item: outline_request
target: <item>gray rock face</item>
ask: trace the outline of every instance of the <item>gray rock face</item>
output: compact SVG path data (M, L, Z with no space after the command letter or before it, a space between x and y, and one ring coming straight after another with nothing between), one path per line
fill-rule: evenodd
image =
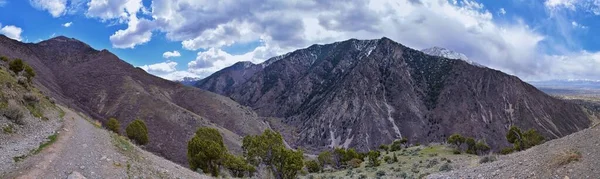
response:
M230 90L233 86L237 86L243 83L247 80L254 75L254 73L263 69L267 65L258 64L254 64L250 62L237 62L237 63L229 67L223 69L197 82L193 86L206 90L214 92L218 94L230 94L229 88Z
M550 97L517 78L492 69L477 67L461 60L455 60L429 55L403 46L386 38L375 40L350 40L324 45L315 45L292 52L262 69L253 73L246 81L241 81L215 92L227 95L242 104L250 106L261 115L285 118L285 123L297 127L298 138L294 144L313 151L319 150L329 147L354 147L364 151L403 137L409 138L409 143L443 141L451 134L460 133L467 136L483 139L495 149L508 145L504 136L509 126L514 125L527 129L534 128L549 138L560 137L588 127L590 121L578 106ZM219 79L218 72L212 78ZM209 86L203 89L213 90Z

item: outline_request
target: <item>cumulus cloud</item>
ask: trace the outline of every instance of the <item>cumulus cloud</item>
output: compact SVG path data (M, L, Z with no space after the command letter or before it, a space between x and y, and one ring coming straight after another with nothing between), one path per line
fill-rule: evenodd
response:
M224 0L220 1L198 0L153 0L149 8L144 6L141 0L121 0L117 1L97 0L89 0L86 16L127 26L109 37L114 48L132 48L150 41L154 31L165 35L168 40L181 42L182 48L194 51L199 50L197 58L189 63L187 72L203 76L239 61L247 61L260 62L270 57L318 43L330 43L351 38L366 39L376 39L385 36L405 45L417 49L440 46L455 50L465 54L478 63L529 79L536 79L548 68L561 63L552 63L562 56L571 57L580 54L589 58L574 58L580 60L595 57L584 53L570 53L577 43L570 36L573 29L586 27L570 19L556 16L547 19L559 19L558 27L550 30L541 30L531 27L518 17L500 21L494 19L507 13L503 7L491 12L484 4L473 0L361 0L339 1L302 1ZM599 14L600 0L546 0L537 3L542 7L547 8L549 13L579 10ZM221 50L224 47L252 42L260 41L261 45L248 53L233 55ZM560 50L554 55L547 55L543 48L561 49L560 45L550 44L556 42L567 45L567 50ZM556 34L563 35L564 39L555 39ZM568 73L565 69L557 72ZM551 36L543 33L556 33Z
M173 52L168 51L163 53L163 58L179 57L182 55L177 51L171 51Z
M177 70L176 65L177 67L178 62L169 61L165 61L167 62L163 62L154 64L139 66L141 68L147 72L154 75L165 79L174 81L175 80L181 80L185 77L200 77L198 74L187 71Z
M145 19L138 19L134 14L129 18L128 27L125 29L119 30L109 37L110 40L114 48L133 48L137 45L143 44L150 41L152 35L152 31L154 27L154 23L152 21Z
M157 73L157 74L173 72L177 70L176 69L177 63L172 61L165 61L167 62L163 62L149 65L140 66L142 69L150 73Z
M66 23L65 23L61 26L66 27L70 27L72 24L72 22L68 22Z
M505 15L506 14L506 10L504 8L500 8L498 12L499 15Z
M9 38L19 41L23 40L22 39L21 37L22 29L18 27L12 25L2 26L0 23L0 34L2 34L8 37Z
M67 6L67 0L29 0L30 4L34 7L41 10L45 10L49 12L53 17L59 17L65 14Z

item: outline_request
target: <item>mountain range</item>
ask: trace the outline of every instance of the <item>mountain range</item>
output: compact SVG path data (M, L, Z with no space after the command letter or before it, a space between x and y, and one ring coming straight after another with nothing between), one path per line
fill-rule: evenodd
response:
M62 36L35 43L23 43L0 35L0 55L22 59L33 67L38 76L33 80L36 86L59 103L63 104L103 122L113 116L121 122L121 132L133 119L142 119L148 126L150 142L144 148L187 167L186 144L199 126L216 127L224 137L229 150L240 152L242 136L259 133L270 128L284 133L285 141L292 147L300 147L309 152L315 152L334 147L351 147L365 151L401 138L407 138L411 144L445 141L450 134L457 133L484 140L495 149L509 145L504 138L507 130L512 124L526 129L532 128L549 138L557 138L588 127L591 122L579 106L549 96L516 77L492 69L475 66L465 61L429 55L402 45L387 38L368 40L352 39L331 44L315 45L272 58L261 64L239 62L197 82L191 87L156 77L123 61L107 50L97 50L78 40Z
M528 129L536 129L548 138L557 138L588 127L589 120L580 107L549 96L516 77L488 68L484 68L464 60L465 56L439 48L427 50L431 55L406 47L387 38L372 40L350 40L322 45L315 45L270 59L264 64L239 63L215 73L197 83L197 87L230 97L241 104L249 106L260 115L280 118L284 123L296 128L293 145L316 151L334 147L353 147L363 151L406 137L412 143L442 142L454 132L484 140L495 149L509 145L504 137L509 127L513 125ZM449 55L460 57L460 60L445 58Z
M210 126L218 129L222 133L229 148L234 151L240 151L241 137L251 134L258 134L268 127L252 109L245 107L226 97L202 90L159 78L148 73L125 62L106 50L95 50L88 45L78 40L61 36L36 43L22 43L0 35L0 54L10 58L20 58L33 67L38 75L33 83L47 95L53 97L57 101L105 123L111 116L116 118L120 121L123 134L127 124L136 119L144 120L148 127L150 142L146 145L146 149L187 167L187 142L193 135L196 129L201 126Z

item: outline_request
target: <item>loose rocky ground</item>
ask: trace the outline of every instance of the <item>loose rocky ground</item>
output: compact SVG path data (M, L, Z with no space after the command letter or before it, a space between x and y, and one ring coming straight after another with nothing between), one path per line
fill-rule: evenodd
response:
M500 157L498 161L471 168L460 169L446 173L441 173L428 176L428 178L440 179L459 178L553 178L561 179L564 178L596 178L600 177L600 153L598 153L600 146L600 128L594 127L567 136L562 138L550 141L522 152L520 152Z
M89 178L210 178L199 174L143 150L127 141L125 138L109 132L101 128L95 123L68 109L64 109L66 113L63 128L61 129L56 142L42 151L38 154L27 158L23 161L17 163L15 168L9 172L2 175L0 178L62 178L73 177L80 175Z

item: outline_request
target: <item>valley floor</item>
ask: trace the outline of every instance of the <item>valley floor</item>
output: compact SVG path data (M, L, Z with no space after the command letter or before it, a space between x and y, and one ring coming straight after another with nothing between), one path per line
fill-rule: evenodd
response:
M63 127L60 131L56 142L47 147L38 154L30 156L19 162L14 163L15 167L4 173L0 178L66 178L73 173L80 174L87 178L199 178L210 178L187 169L162 158L145 151L134 145L128 142L125 138L109 132L103 129L97 124L68 109L62 108L66 113L63 119L64 122Z

